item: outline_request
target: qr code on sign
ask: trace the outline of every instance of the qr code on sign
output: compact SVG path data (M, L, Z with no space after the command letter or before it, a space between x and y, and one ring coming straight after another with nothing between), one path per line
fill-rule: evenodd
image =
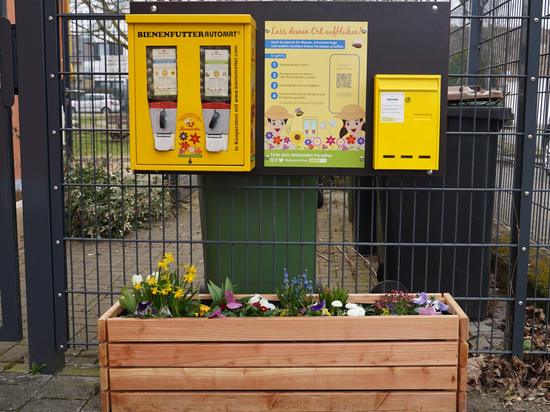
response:
M352 73L337 73L336 76L336 88L340 89L345 88L351 88L352 77Z

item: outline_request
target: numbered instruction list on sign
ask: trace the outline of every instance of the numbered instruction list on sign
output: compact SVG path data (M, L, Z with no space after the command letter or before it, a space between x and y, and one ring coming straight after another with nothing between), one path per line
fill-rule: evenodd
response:
M365 111L367 82L367 49L368 27L367 22L320 22L266 21L265 48L265 110L264 143L266 167L365 168L365 145L369 137L366 132L366 115Z

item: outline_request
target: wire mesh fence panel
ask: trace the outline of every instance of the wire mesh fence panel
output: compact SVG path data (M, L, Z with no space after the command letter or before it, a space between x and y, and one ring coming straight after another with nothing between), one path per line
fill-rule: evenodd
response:
M525 102L525 53L528 16L521 0L491 1L487 0L451 1L449 86L480 85L489 94L474 86L470 97L462 90L457 100L448 102L445 170L442 176L413 177L255 176L237 178L184 174L133 174L128 168L128 73L127 28L123 15L129 11L128 0L66 0L59 8L61 56L59 71L63 80L61 88L65 218L65 243L69 321L69 345L85 346L97 344L96 318L114 302L133 274L148 274L156 270L157 260L167 251L174 253L177 264L195 263L202 282L232 277L241 292L274 292L286 267L294 275L305 271L318 285L343 286L353 292L398 289L452 292L471 317L471 352L510 353L513 333L522 333L513 329L516 276L526 276L529 283L525 351L548 354L548 310L550 226L548 222L550 157L548 118L549 37L548 0L544 1L538 86L536 153L534 169L528 274L518 272L518 197L523 192L518 173L523 159L524 119L521 115Z

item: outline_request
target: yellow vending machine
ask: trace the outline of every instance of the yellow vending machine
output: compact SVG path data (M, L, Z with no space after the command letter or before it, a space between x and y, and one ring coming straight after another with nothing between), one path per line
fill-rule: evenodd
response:
M129 28L129 119L131 168L135 170L152 171L251 171L255 164L255 23L250 15L153 15L131 14L126 17Z

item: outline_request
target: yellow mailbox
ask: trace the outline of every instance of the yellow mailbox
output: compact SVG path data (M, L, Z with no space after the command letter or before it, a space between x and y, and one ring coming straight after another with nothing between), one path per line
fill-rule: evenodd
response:
M250 15L135 15L125 17L128 24L129 76L129 120L131 168L137 170L164 171L250 171L255 165L255 139L254 135L255 97L255 23Z
M375 75L374 123L374 138L373 169L424 170L438 170L439 164L441 75Z

